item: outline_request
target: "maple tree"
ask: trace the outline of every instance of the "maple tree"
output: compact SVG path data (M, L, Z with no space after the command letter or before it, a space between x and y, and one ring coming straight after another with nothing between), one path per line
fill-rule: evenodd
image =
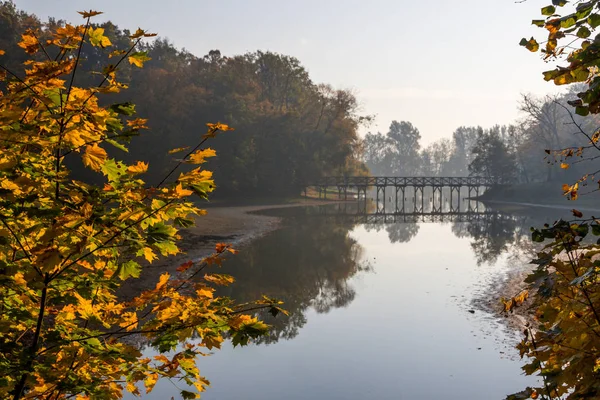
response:
M139 396L142 384L149 393L159 378L180 379L197 391L181 390L182 398L197 398L209 383L200 373L195 360L230 337L234 345L242 345L266 332L268 326L248 312L265 308L276 314L282 311L277 300L265 298L251 303L240 304L215 294L215 286L232 284L233 277L207 272L206 267L220 264L224 254L236 251L226 244L218 244L214 254L198 262L188 262L180 266L176 277L164 272L154 288L137 294L132 300L122 301L115 293L125 280L139 278L145 263L178 253L179 229L194 225L194 217L206 213L192 201L192 195L205 199L215 188L211 172L199 166L216 153L204 143L231 128L223 123L208 124L207 132L188 148L174 149L171 153L185 154L158 184L150 187L141 179L149 165L141 160L128 164L108 154L127 150L127 144L146 127L147 120L135 117L135 106L130 103L109 104L109 96L128 88L116 78L122 66L141 68L150 57L139 48L142 40L153 35L139 29L130 36L130 48L111 50L112 44L102 28L93 26L89 20L100 12L81 12L85 25L66 24L50 29L26 31L18 45L29 55L23 75L4 66L0 49L0 303L0 397L16 399L121 398L124 389ZM76 74L83 61L81 51L87 45L109 53L113 63L96 72L98 84L87 87L76 86ZM143 357L139 350L121 339L140 334L162 353L152 359ZM75 179L69 166L79 162L96 176L97 184Z
M547 224L541 229L532 229L532 241L541 243L549 241L533 262L538 266L526 280L535 291L535 325L526 327L524 340L518 346L521 356L527 356L530 362L522 368L528 374L539 374L543 380L540 386L509 397L509 399L537 398L554 399L597 399L600 395L600 262L598 258L600 248L599 244L590 244L589 236L600 236L600 220L593 217L585 219L583 213L573 209L574 220L569 222L560 220L551 225ZM543 47L534 38L521 40L521 44L534 52L541 51L545 60L566 59L568 64L544 73L545 79L559 85L575 83L584 83L577 99L569 102L579 115L600 114L600 77L598 67L600 63L600 41L591 38L592 33L600 24L600 1L596 0L585 2L577 1L570 3L565 0L553 0L552 4L541 9L545 19L534 20L533 24L546 29L548 35ZM587 157L589 152L598 150L599 130L589 136L573 117L572 122L587 139L589 144L581 147L546 151L562 159L562 168L568 168L567 160L572 157ZM564 185L563 190L571 200L577 200L579 187L598 172L593 172L584 176L572 185ZM507 312L524 302L529 290L508 301L504 300ZM556 13L560 9L566 10L561 14Z

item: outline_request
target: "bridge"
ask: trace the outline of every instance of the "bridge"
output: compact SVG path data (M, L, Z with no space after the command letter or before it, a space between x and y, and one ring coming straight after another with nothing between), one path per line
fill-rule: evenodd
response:
M392 196L386 196L386 189L391 188L394 192L395 212L403 214L405 210L405 202L410 199L413 205L413 212L422 213L424 209L425 196L424 189L428 187L432 188L433 194L431 200L433 207L432 212L439 213L443 206L443 189L447 187L450 191L450 208L454 211L454 197L458 198L456 205L460 204L461 188L468 188L468 198L480 196L480 190L485 190L496 184L495 179L475 176L465 177L393 177L362 176L332 176L321 178L313 184L307 185L318 188L319 198L327 199L327 189L333 187L338 189L338 198L348 200L348 189L355 188L358 200L367 198L367 189L376 188L376 204L378 204L378 212L382 211L380 207L380 200L383 200L383 212L385 208L386 198L390 201ZM412 188L412 197L406 193L408 188Z

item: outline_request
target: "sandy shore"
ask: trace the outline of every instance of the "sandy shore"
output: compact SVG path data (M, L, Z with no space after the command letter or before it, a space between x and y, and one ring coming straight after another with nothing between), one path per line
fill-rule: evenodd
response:
M293 203L285 204L220 207L213 207L207 208L207 214L196 219L196 226L180 231L182 238L178 244L183 253L167 258L161 257L152 264L144 266L140 278L128 280L119 293L122 298L132 298L140 292L154 287L161 274L167 272L173 276L177 276L177 267L186 262L199 260L213 253L217 243L231 243L235 249L239 249L254 240L280 227L280 218L276 217L250 213L262 210L332 204L337 202L305 199Z

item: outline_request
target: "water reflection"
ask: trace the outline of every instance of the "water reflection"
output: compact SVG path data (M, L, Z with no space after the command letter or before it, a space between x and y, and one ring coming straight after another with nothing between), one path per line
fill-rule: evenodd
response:
M254 300L264 294L284 301L286 310L290 312L290 318L272 318L267 312L260 316L273 327L268 335L258 343L272 343L282 339L293 339L306 322L305 312L309 307L320 313L326 313L333 309L347 306L356 297L356 291L347 281L358 273L370 271L369 263L362 259L363 248L348 233L355 225L344 222L333 224L323 218L312 218L317 210L308 208L303 210L281 211L277 215L288 214L283 228L260 239L234 257L230 257L223 265L223 272L236 277L236 283L226 288L221 293L242 302Z
M206 394L207 399L236 399L241 397L266 399L343 398L478 399L482 398L501 399L507 394L523 389L531 380L520 375L520 363L502 358L496 345L507 336L489 324L489 316L467 312L476 293L473 287L489 280L514 254L531 253L528 228L547 221L547 216L532 217L530 211L517 214L482 206L462 212L406 214L375 212L370 204L346 204L321 207L271 210L268 214L285 217L282 229L257 240L224 263L222 272L233 275L237 282L221 292L242 302L257 299L263 294L283 300L290 317L260 316L272 326L270 334L247 348L233 350L229 345L201 363L202 372L212 380L213 386ZM148 398L168 398L175 393L169 385L160 383ZM365 382L360 385L347 385L348 382ZM232 379L240 384L230 385Z

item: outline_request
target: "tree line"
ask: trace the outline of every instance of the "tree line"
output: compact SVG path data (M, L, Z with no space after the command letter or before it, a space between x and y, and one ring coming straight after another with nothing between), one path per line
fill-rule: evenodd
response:
M211 145L217 152L218 158L213 167L215 179L220 182L217 194L221 196L290 195L299 193L304 184L325 175L346 174L366 174L367 170L360 160L358 128L371 119L360 115L357 99L350 90L334 89L331 85L315 83L304 66L296 58L267 51L257 51L239 55L226 56L216 49L201 57L179 49L165 39L159 39L143 44L138 44L135 50L146 57L143 70L132 74L133 65L119 65L122 83L131 89L113 96L121 102L135 104L137 115L150 118L148 125L149 130L132 142L129 153L118 155L128 161L143 159L150 161L149 181L154 183L178 162L166 154L168 149L182 147L200 136L205 121L220 121L236 128L236 134L228 137L217 137ZM61 27L66 22L52 19L43 24L36 16L18 10L12 2L2 2L0 6L0 47L6 51L5 60L7 68L17 71L23 68L22 63L27 59L17 45L23 32L29 28L43 32ZM92 73L115 62L110 53L86 43L81 49L82 65L74 83L84 87L94 83L98 76ZM92 24L92 28L102 28L105 35L115 47L124 48L132 44L131 32L108 22ZM74 164L77 173L88 174Z
M493 126L485 129L480 126L463 126L456 129L450 138L442 138L423 148L419 130L408 121L393 121L386 133L368 133L363 141L363 160L373 175L414 176L464 176L475 175L493 178L497 183L514 184L525 184L539 182L561 182L578 179L587 172L600 169L597 159L578 157L568 163L560 161L560 157L555 157L555 150L572 149L576 156L579 149L588 143L582 132L594 132L598 122L596 117L577 115L568 104L578 89L574 88L569 92L558 95L537 96L522 94L519 102L520 118L511 124Z

